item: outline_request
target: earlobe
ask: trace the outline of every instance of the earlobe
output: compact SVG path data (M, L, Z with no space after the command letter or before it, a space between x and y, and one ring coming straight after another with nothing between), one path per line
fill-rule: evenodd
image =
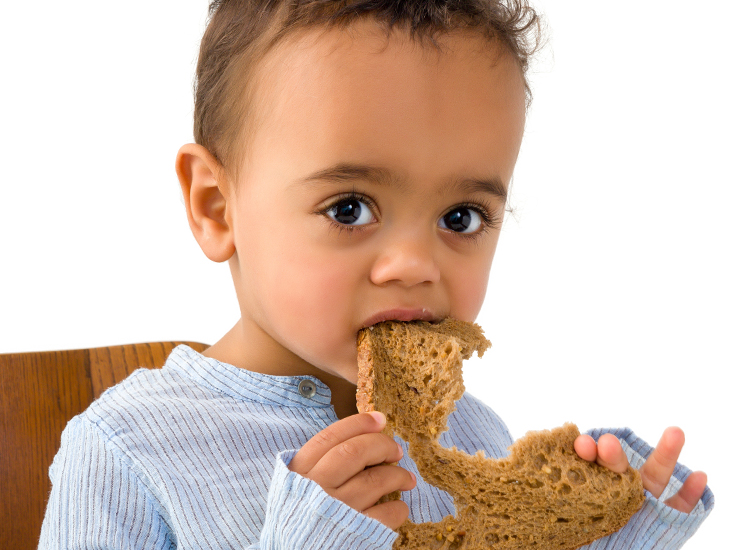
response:
M231 258L235 251L232 226L228 200L229 190L225 180L223 167L206 148L193 143L182 146L178 152L175 167L180 182L189 224L195 238L205 255L214 262L222 262Z

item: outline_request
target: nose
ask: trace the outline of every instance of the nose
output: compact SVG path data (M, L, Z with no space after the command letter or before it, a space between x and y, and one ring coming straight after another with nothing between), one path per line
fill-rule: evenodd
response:
M440 279L440 270L431 245L428 240L415 235L407 235L403 234L391 239L381 247L370 272L370 281L376 285L382 285L394 283L409 287L425 283L437 283Z

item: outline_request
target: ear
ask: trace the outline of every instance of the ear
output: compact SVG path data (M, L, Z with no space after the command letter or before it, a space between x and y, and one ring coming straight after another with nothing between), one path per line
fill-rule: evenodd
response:
M232 257L235 251L231 218L228 199L229 189L225 179L223 167L207 149L199 145L193 143L184 145L178 152L175 167L180 182L189 224L195 239L207 257L216 262L223 262Z

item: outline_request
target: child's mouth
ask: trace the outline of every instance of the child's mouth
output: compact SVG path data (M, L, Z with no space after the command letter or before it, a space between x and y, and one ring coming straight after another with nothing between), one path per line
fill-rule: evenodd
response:
M392 320L405 322L419 320L430 322L438 321L439 319L434 313L427 308L397 308L379 312L368 318L363 324L361 328L365 328L384 321Z

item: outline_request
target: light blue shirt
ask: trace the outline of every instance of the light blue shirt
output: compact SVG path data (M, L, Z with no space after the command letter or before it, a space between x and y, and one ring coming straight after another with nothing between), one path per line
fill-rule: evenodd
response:
M140 369L104 394L64 429L61 447L50 469L52 487L40 540L39 549L274 549L283 550L342 549L373 550L390 549L398 534L326 494L317 484L291 471L287 467L296 451L315 434L336 420L329 388L313 377L316 393L299 391L303 377L276 377L243 370L204 356L184 345L174 349L162 370ZM646 503L622 530L587 547L598 549L678 549L694 533L713 507L713 496L708 488L691 514L679 513L647 493ZM449 420L449 431L442 435L441 444L474 454L482 448L489 457L503 457L513 440L499 416L475 398L465 393ZM425 483L407 453L399 464L417 475L417 488L402 494L414 522L437 521L454 512L451 496ZM594 438L607 431L619 436L634 468L640 466L652 449L628 430L597 430ZM679 464L665 496L672 494L690 472Z

